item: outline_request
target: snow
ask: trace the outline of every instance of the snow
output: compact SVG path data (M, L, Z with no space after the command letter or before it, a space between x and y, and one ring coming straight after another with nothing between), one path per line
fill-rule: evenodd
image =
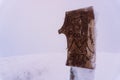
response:
M68 0L51 0L53 1L45 0L0 0L0 12L1 10L0 17L0 56L11 56L13 57L0 57L0 80L69 80L70 74L69 75L70 69L70 67L66 66L65 67L66 58L66 54L64 53L60 53L52 54L50 53L52 52L64 52L64 51L66 47L66 41L65 36L57 34L58 29L61 27L64 21L64 15L65 11L76 9L88 6L94 6L96 19L97 37L96 45L97 44L96 48L99 52L97 52L95 76L94 75L94 70L92 74L86 73L92 70L90 70L81 68L76 68L75 66L74 70L76 70L76 74L78 79L81 79L81 77L87 78L91 78L95 77L95 80L120 80L120 53L119 55L120 49L120 37L118 37L118 34L120 34L120 26L119 28L120 23L119 21L120 17L119 12L120 14L120 0L75 0L77 1L72 0L66 1ZM100 53L98 53L103 51L110 52L112 53ZM22 56L13 56L14 55L24 55ZM51 54L47 54L43 54L45 53L49 53ZM118 52L118 55L117 53L113 53L114 52ZM29 55L26 54L31 54Z
M0 80L69 80L70 74L69 75L70 69L70 67L66 66L65 65L66 59L66 55L65 55L62 53L58 53L54 54L36 54L20 56L6 57L1 57L0 60ZM97 58L95 74L95 78L94 77L94 69L93 71L88 69L78 68L74 68L74 70L76 69L76 75L78 76L78 80L82 80L81 77L86 77L86 78L86 80L88 80L87 78L93 78L96 80L120 80L120 58L120 54L117 54L97 53ZM91 74L90 74L86 72L91 72Z
M69 68L65 66L64 67L64 62L65 58L61 55L28 55L24 56L11 57L1 58L0 61L0 76L1 80L9 80L7 79L12 80L49 80L47 79L52 80L63 80L69 78Z

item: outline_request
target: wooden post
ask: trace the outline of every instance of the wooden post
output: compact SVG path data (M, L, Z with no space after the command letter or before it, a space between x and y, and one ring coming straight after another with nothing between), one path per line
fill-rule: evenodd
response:
M94 69L95 67L95 39L94 22L95 24L94 20L94 16L93 7L88 7L86 8L79 9L77 10L67 11L65 15L65 19L64 23L62 27L59 31L58 30L59 34L61 33L65 34L65 35L67 39L67 50L68 48L67 55L67 59L66 64L67 66L71 66L71 72L70 70L71 75L71 79L69 80L75 80L75 75L72 69L72 67L77 67L90 69Z

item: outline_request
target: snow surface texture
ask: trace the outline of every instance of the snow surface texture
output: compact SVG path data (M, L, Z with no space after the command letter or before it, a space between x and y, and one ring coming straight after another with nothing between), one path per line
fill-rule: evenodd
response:
M37 55L39 54L33 55L18 56L10 57L4 57L0 58L0 80L69 80L70 74L70 67L65 66L66 57L65 55L61 53L62 54L51 54ZM94 78L94 80L120 80L120 58L120 54L110 54L101 53L97 54L97 61L95 73L95 79L94 77L94 71L88 69L78 68L75 67L74 70L78 71L76 73L78 80L87 80L89 79L87 78L92 78L90 80L93 78ZM83 76L86 79L82 79ZM90 72L91 74L87 73Z
M0 61L0 80L63 80L67 79L68 80L67 78L69 78L69 70L65 65L64 67L65 57L64 59L63 55L29 55L27 56L19 56L17 57L13 56L15 57L1 58Z

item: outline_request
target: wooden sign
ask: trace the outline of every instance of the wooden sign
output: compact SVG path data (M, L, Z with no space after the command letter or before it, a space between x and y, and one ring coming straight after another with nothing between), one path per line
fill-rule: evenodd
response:
M66 12L65 17L64 23L62 27L60 27L62 28L58 30L59 34L61 33L65 34L65 35L67 39L67 60L66 65L70 66L79 67L85 68L94 69L95 65L95 28L94 24L95 24L94 18L94 14L93 9L92 7L87 7L89 8L84 8L76 10L68 11Z

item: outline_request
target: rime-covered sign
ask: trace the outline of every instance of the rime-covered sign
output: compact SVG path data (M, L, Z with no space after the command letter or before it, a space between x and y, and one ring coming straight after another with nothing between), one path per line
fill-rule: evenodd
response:
M93 8L91 7L87 7L89 8L84 8L76 10L68 11L66 12L65 17L64 23L62 27L60 27L62 28L58 30L59 34L61 33L65 34L65 35L67 39L67 60L66 65L71 66L87 68L92 69L94 68L95 60L95 33L94 28L95 30L94 22L95 24L94 19L94 15Z

